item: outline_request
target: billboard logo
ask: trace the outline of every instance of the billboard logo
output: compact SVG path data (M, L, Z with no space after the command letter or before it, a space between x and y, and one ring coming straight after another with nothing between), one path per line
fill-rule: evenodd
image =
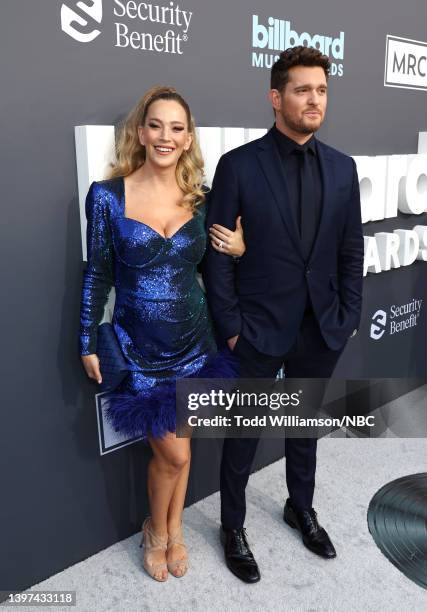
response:
M370 333L370 337L375 340L379 340L384 334L386 330L387 316L386 312L382 310L377 310L372 318Z
M271 53L256 51L252 51L252 67L271 68L273 64L279 57L278 53L288 48L302 45L315 48L337 62L332 62L330 74L333 76L343 76L343 64L341 63L344 58L344 40L345 34L342 30L337 37L334 37L317 34L312 35L305 31L301 33L296 32L291 21L269 17L265 23L260 23L259 15L252 15L252 47L255 49L267 49L277 53Z
M387 35L385 62L384 86L391 87L427 90L427 42L422 42L390 35Z
M62 30L76 41L84 43L93 41L101 32L96 28L96 24L100 24L103 16L102 0L80 0L75 4L75 8L71 8L64 3L61 5L61 26Z

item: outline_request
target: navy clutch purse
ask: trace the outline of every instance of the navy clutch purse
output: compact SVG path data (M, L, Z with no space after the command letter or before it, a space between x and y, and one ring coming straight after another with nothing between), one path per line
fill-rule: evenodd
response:
M100 369L102 378L102 382L99 386L101 391L112 391L119 385L127 374L129 369L122 352L113 327L111 323L103 323L98 326L97 341L97 348L96 353L100 362Z

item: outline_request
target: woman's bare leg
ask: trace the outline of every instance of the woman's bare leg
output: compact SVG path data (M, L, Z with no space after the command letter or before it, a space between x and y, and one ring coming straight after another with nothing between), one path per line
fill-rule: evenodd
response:
M177 438L172 432L161 439L150 438L149 442L154 454L148 466L148 492L151 515L151 528L162 540L168 536L168 525L169 509L176 490L178 492L172 506L172 516L174 523L180 525L190 462L190 440L186 438ZM165 552L158 550L151 553L149 562L153 564L165 562ZM182 547L172 547L172 552L175 548L183 551ZM179 521L176 513L180 512ZM175 558L168 558L171 563Z
M187 438L188 448L188 462L186 466L184 466L177 480L175 488L169 505L167 522L168 526L168 533L173 534L177 532L181 526L182 516L185 500L187 490L190 467L191 457L190 440Z

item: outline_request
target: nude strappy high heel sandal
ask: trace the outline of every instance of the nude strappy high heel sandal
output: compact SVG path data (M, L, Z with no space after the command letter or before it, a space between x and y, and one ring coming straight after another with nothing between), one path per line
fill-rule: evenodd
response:
M156 550L160 550L167 551L167 540L161 538L153 532L149 525L151 517L146 517L142 526L142 536L140 546L141 548L143 545L144 553L143 566L146 572L155 580L161 582L167 581L168 576L167 572L165 578L157 577L155 575L160 571L169 569L166 563L161 563L153 564L149 563L147 557L150 552Z
M174 545L180 546L184 548L186 555L183 559L178 559L170 563L167 563L167 567L170 573L174 576L178 578L184 576L187 571L189 566L188 561L188 557L186 544L184 543L182 531L182 525L179 530L175 536L169 536L168 540L167 549L168 550ZM180 574L175 572L180 569Z

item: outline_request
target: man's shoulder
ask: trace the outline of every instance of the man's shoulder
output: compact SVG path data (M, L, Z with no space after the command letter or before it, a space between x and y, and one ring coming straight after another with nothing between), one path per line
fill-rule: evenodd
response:
M317 145L321 150L324 155L326 155L332 159L337 163L343 163L347 165L349 164L353 165L353 160L351 156L323 142L316 138Z
M247 159L251 159L259 147L266 135L251 141L237 147L225 153L221 157L222 160L228 161L232 163L237 163Z

